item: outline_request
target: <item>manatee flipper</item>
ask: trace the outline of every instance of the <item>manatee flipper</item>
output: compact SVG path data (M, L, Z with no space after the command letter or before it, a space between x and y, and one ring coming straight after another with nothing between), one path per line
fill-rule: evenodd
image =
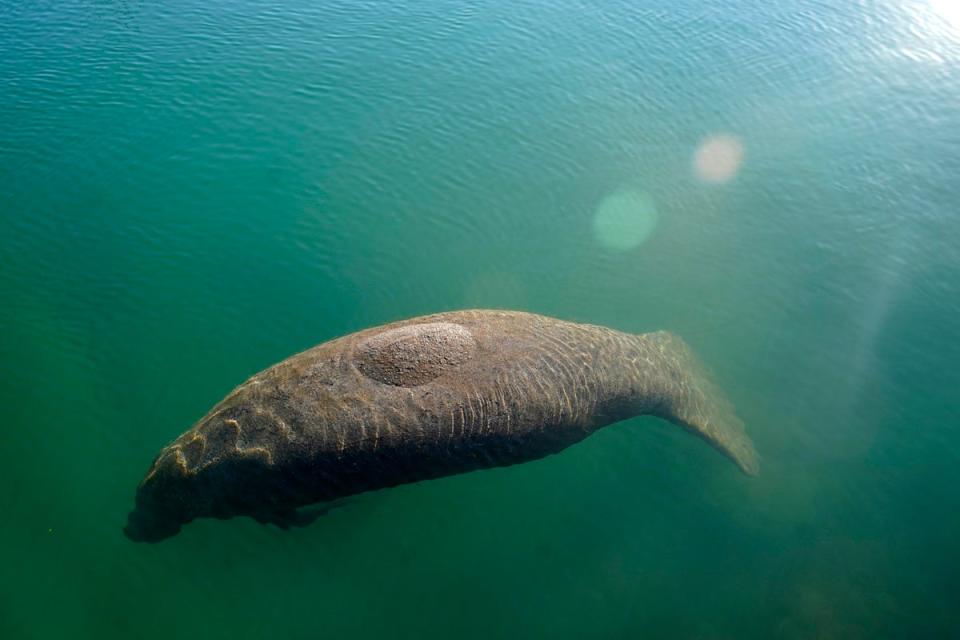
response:
M664 359L672 365L667 368L674 380L675 391L666 398L658 414L663 418L682 426L705 440L730 458L747 474L756 475L759 470L758 456L741 420L736 415L732 405L691 350L681 338L669 332L661 331L647 335L657 346Z
M351 499L340 499L329 502L302 507L296 510L297 518L295 522L292 526L300 527L309 525L320 517L328 514L332 511L343 507L355 501Z
M327 503L298 508L279 509L251 514L256 521L262 524L272 524L283 530L308 526L320 517L351 502L350 500L338 500Z
M268 511L259 511L251 513L250 516L260 524L272 524L283 530L287 530L296 525L299 518L296 509L290 508L288 509L280 509Z

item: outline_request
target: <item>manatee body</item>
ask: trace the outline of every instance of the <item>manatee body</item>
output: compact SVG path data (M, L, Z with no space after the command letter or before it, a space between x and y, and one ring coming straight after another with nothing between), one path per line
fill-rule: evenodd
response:
M650 414L676 423L705 438L750 475L757 471L756 455L739 419L679 338L666 332L637 335L520 312L473 310L420 317L365 330L321 344L258 373L238 387L189 430L161 451L138 489L125 533L135 541L156 541L178 533L181 525L199 517L227 518L243 514L284 527L309 521L301 507L385 487L537 459L561 451L602 427L637 415Z

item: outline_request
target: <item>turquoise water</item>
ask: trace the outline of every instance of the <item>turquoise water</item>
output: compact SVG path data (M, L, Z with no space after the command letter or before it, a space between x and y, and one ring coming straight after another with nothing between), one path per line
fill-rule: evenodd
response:
M857 2L386 2L0 1L0 454L1 637L410 638L800 638L951 637L957 633L960 584L960 438L957 403L960 346L960 7L949 0ZM673 330L693 345L731 397L763 457L760 477L750 479L701 441L652 418L628 420L546 460L367 494L304 529L283 532L245 519L195 522L161 545L133 545L121 533L137 485L157 451L247 376L297 351L346 332L412 315L465 307L515 308L632 331Z

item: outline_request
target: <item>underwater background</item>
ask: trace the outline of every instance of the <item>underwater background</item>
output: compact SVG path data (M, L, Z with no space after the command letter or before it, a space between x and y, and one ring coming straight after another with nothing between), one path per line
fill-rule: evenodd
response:
M907 638L960 637L960 424L960 3L953 0L767 1L267 1L0 0L0 638L28 638ZM542 461L365 494L307 527L286 532L245 519L196 521L160 545L133 544L121 533L137 484L158 451L245 378L282 358L340 334L414 315L473 306L519 309L636 332L669 329L689 341L730 396L762 456L760 476L751 479L700 440L655 418L630 419Z

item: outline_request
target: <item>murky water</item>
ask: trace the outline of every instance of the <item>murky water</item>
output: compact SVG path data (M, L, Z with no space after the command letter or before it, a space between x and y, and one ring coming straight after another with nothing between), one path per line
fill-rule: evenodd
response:
M948 637L957 632L960 583L960 439L957 404L960 368L960 5L948 0L833 2L324 2L0 2L0 121L0 478L0 637L154 638L569 637L806 638ZM705 444L652 417L622 422L547 460L366 494L306 528L285 532L247 520L198 521L159 545L134 545L121 532L136 486L156 452L247 376L309 345L371 325L428 312L467 307L515 308L634 331L673 330L694 346L731 397L763 457L761 476L750 479Z

